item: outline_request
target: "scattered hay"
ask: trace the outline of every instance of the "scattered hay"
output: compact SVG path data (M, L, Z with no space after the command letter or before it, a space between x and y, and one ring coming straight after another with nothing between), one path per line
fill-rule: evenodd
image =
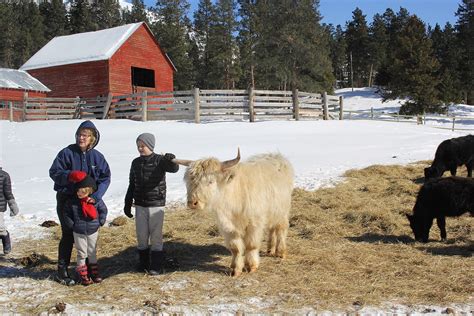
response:
M114 219L110 222L109 226L122 226L126 225L128 221L131 221L125 216L120 216Z
M473 248L472 231L473 217L447 218L448 243L440 243L438 227L433 227L430 235L432 242L424 244L414 242L405 214L411 213L422 179L423 169L428 164L421 162L404 166L373 166L360 170L351 170L346 173L346 180L332 188L324 188L314 191L294 190L288 238L289 256L284 260L262 254L260 270L234 279L229 276L230 254L224 247L213 218L209 213L186 210L184 205L173 205L173 211L167 210L164 225L165 247L167 258L167 273L156 278L133 272L137 259L134 221L127 219L124 225L100 228L98 249L99 264L104 278L103 284L89 286L86 291L61 286L53 282L48 283L54 293L43 298L40 303L32 307L24 302L18 302L16 313L38 314L55 305L59 297L67 304L94 306L112 306L119 311L139 311L173 313L173 306L193 307L197 313L214 311L208 306L236 305L244 308L243 313L279 313L302 314L306 308L317 311L331 310L354 313L366 306L386 306L387 301L408 306L421 305L472 304L473 282L472 256ZM24 242L16 247L24 252L39 251L52 260L40 261L39 265L30 268L32 272L43 273L47 281L54 272L59 230L57 227L49 239ZM447 313L456 312L446 309Z
M39 225L42 227L46 227L46 228L58 226L59 224L57 223L53 220L48 220L46 221L45 221L41 224Z

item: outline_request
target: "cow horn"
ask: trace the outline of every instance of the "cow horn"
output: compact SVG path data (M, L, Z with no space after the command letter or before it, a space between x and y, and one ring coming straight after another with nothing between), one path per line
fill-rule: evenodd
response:
M238 150L237 157L231 160L228 160L221 163L221 166L222 170L225 170L229 168L234 166L235 165L240 161L240 148L238 148Z
M175 159L177 158L171 160L173 163L181 165L188 166L194 161L192 160L191 160Z

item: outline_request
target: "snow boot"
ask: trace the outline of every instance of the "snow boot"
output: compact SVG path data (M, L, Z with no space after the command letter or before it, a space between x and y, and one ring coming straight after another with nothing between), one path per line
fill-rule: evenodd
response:
M71 286L75 284L75 282L70 276L68 272L68 265L62 262L61 262L59 263L58 264L57 273L56 277L56 281L64 285Z
M7 234L5 236L1 236L3 246L3 250L4 254L9 254L11 251L11 242L9 233L7 230Z
M76 267L76 271L78 276L78 280L80 283L81 284L85 286L92 284L93 282L89 277L88 272L88 268L86 264L84 264Z
M88 272L90 277L94 283L101 283L102 281L102 279L98 271L98 264L96 263L94 264L88 264Z
M145 272L149 270L150 266L150 252L148 248L147 249L139 250L138 249L139 258L139 262L136 267L136 271L139 272Z
M164 269L165 259L164 252L162 251L152 251L151 254L151 260L149 274L152 275L157 275L165 273Z

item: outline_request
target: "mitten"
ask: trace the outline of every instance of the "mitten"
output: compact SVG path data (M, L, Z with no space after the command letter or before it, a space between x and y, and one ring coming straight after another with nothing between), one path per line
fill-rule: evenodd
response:
M171 160L176 158L176 156L174 154L170 153L165 153L164 158L171 161Z
M87 173L86 173L83 171L73 170L75 171L71 171L68 176L68 181L75 183L77 183L83 180L87 177Z
M133 214L131 212L131 207L129 207L125 206L124 209L124 213L127 217L132 218L133 218Z
M7 201L8 204L10 209L10 216L15 216L19 213L19 209L17 204L15 200L13 199Z

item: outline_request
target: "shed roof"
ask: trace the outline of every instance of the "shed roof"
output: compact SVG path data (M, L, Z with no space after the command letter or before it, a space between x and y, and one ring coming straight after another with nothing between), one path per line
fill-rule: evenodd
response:
M21 70L2 68L0 68L0 88L17 89L47 92L52 91L38 80L26 72Z
M41 68L92 61L105 60L109 59L120 47L144 22L139 22L102 30L98 31L81 33L71 35L55 37L30 58L20 69L27 70Z

